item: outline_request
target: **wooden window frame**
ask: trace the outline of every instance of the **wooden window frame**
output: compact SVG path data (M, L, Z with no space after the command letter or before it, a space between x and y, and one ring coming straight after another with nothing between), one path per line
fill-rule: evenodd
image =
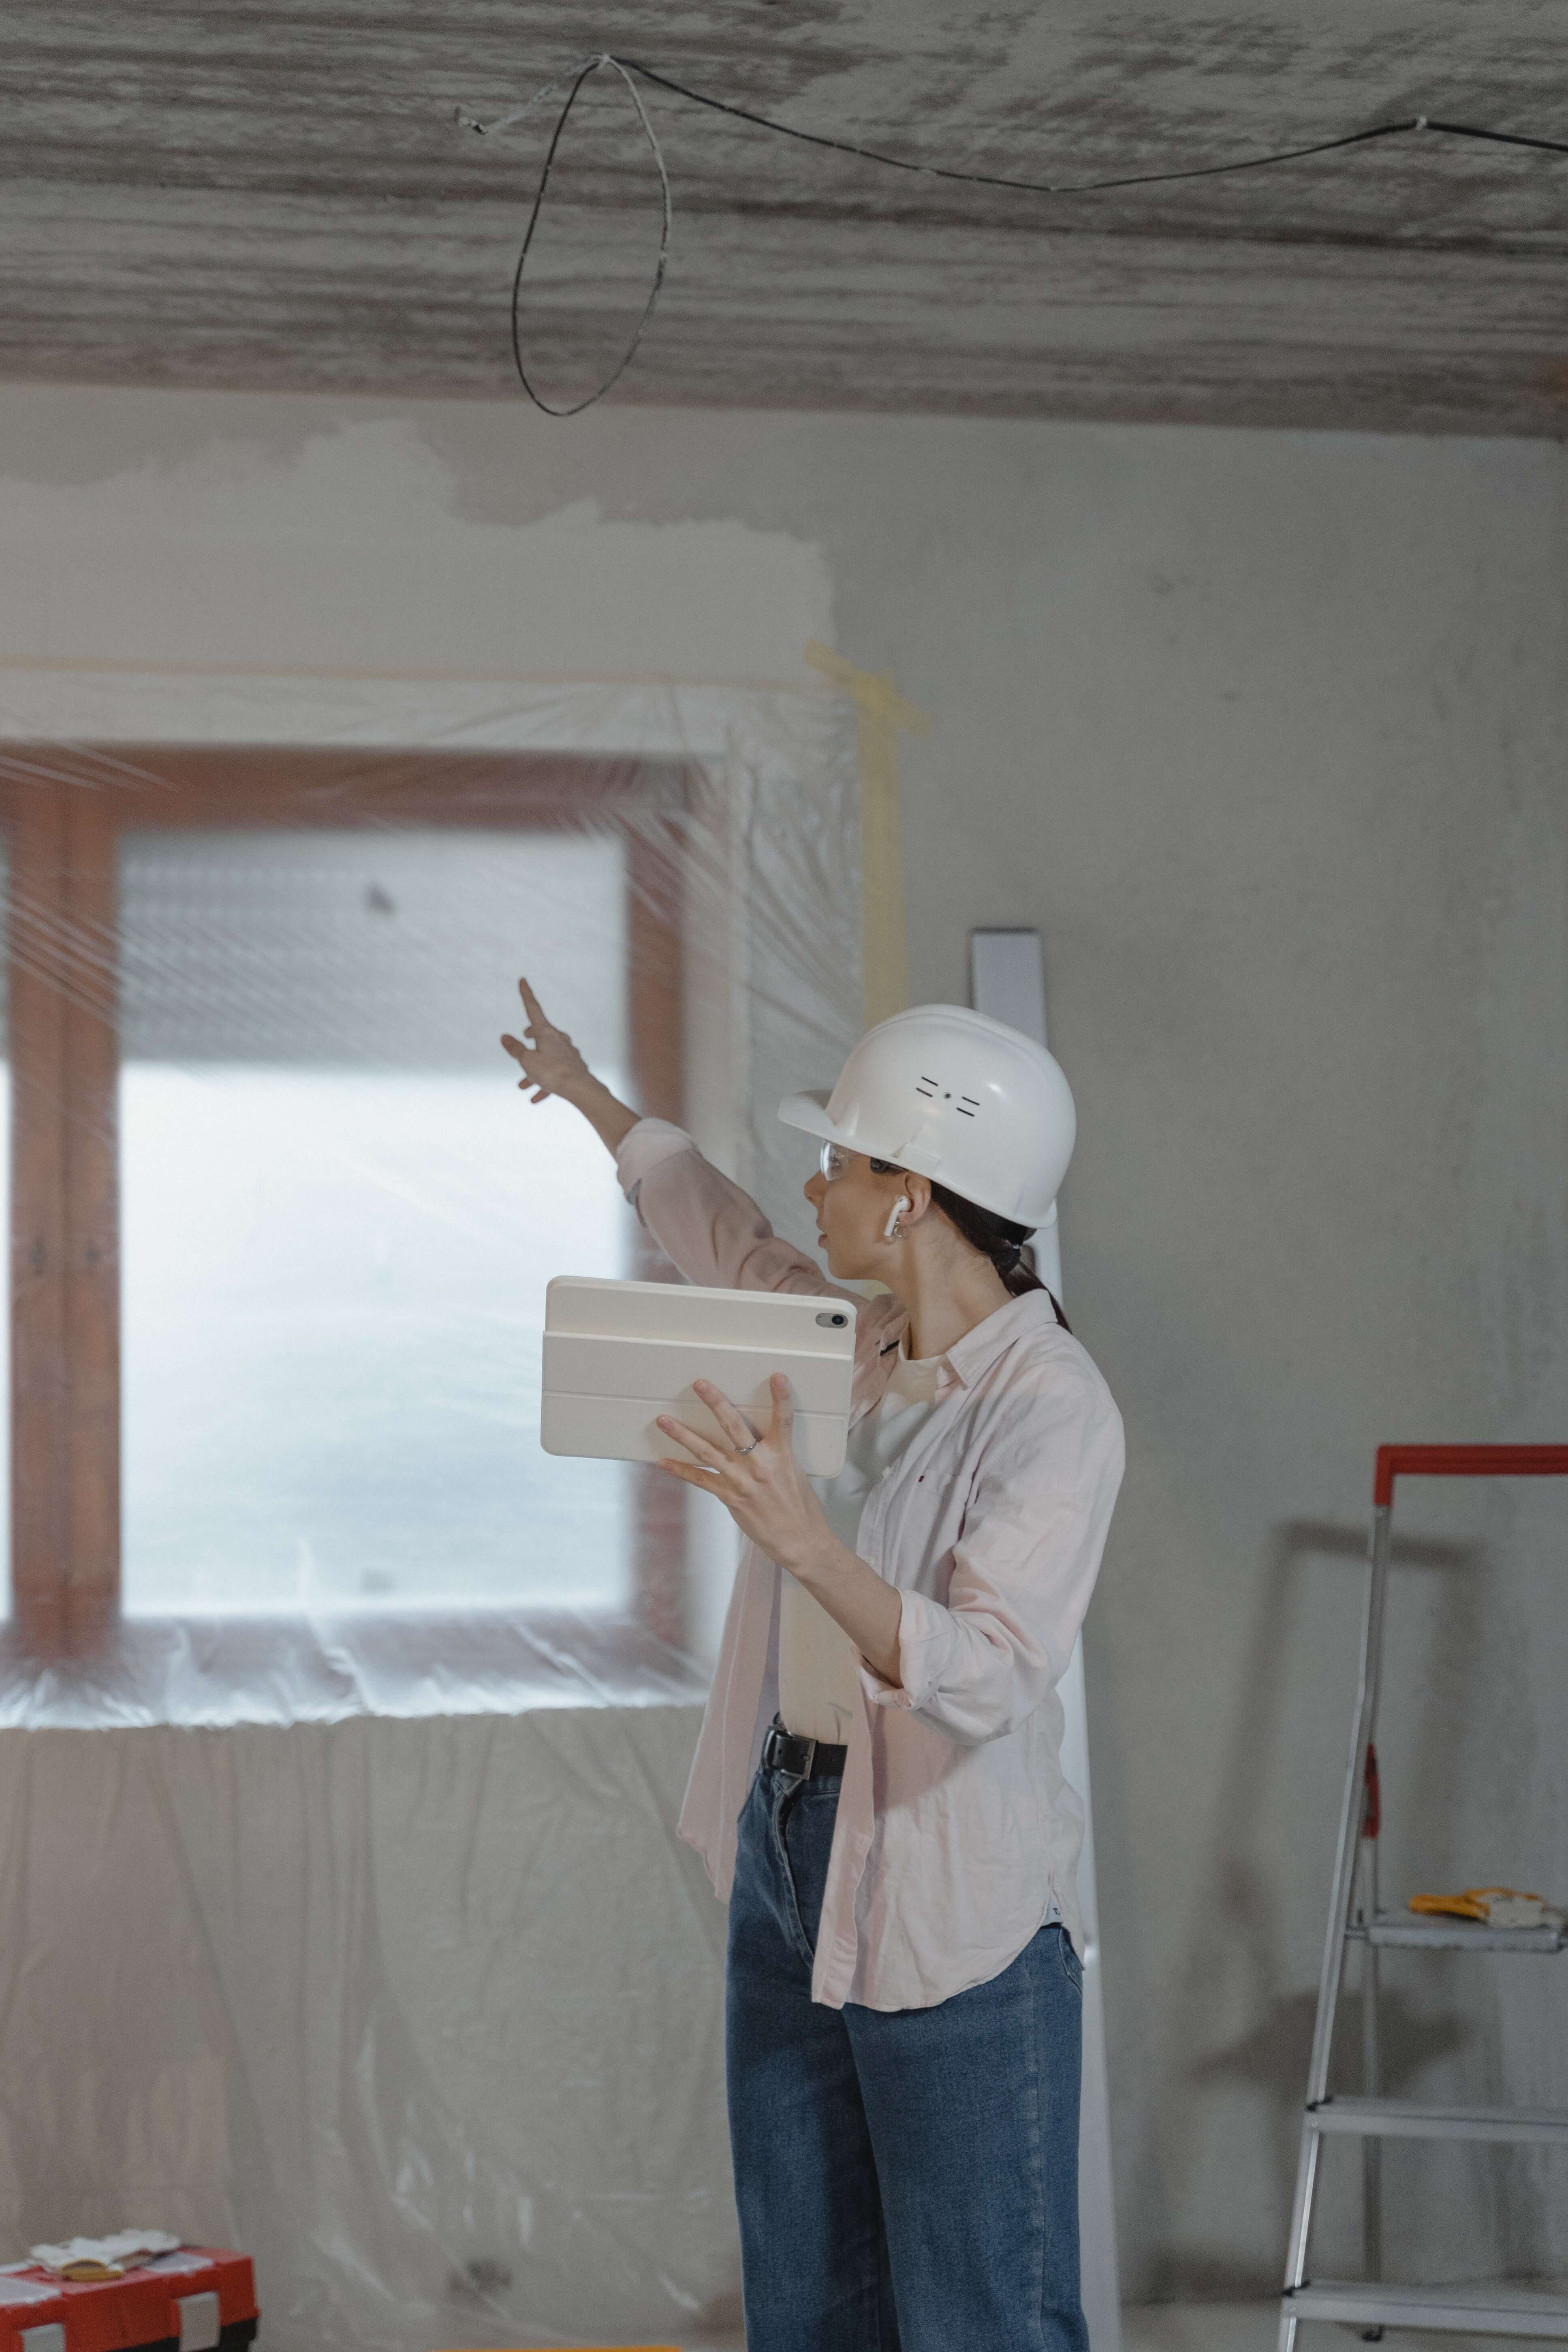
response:
M681 1120L685 1009L681 815L691 798L691 776L679 764L574 755L115 745L95 748L12 745L0 761L0 819L8 841L8 1017L12 1088L11 1299L11 1653L46 1660L92 1654L121 1624L121 1257L119 1227L117 893L121 834L200 829L334 831L405 827L558 832L637 811L627 835L628 1047L634 1097L644 1114ZM639 1632L679 1646L684 1631L685 1490L645 1469L633 1473L637 1486L633 1617ZM633 1270L644 1278L675 1278L639 1230Z

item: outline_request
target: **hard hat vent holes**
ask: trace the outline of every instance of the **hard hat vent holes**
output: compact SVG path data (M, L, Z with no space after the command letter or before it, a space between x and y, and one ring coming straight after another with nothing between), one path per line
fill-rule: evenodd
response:
M960 1097L957 1108L958 1115L972 1118L975 1116L979 1107L977 1099Z
M938 1082L933 1078L922 1076L917 1082L915 1092L929 1099L934 1097L938 1088Z

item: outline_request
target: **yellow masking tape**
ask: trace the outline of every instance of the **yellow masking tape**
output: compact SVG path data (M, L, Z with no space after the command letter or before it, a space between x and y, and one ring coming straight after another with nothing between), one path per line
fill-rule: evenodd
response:
M863 1017L867 1027L906 1007L909 1000L909 972L897 743L900 730L921 737L930 735L930 718L896 693L892 672L862 672L815 640L805 646L805 660L856 700L860 793L863 945Z

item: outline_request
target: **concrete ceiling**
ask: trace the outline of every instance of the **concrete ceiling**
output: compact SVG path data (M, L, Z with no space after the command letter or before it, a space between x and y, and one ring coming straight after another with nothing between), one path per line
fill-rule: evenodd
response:
M0 373L16 378L490 397L514 393L508 320L510 273L552 117L487 142L457 128L455 109L498 113L591 49L619 50L738 103L912 157L1005 173L1081 176L1226 158L1418 112L1568 138L1562 0L1444 0L1270 7L1181 0L1098 8L1065 0L721 0L588 8L530 0L8 1L0 80ZM1415 135L1258 174L1067 200L945 185L777 138L648 91L674 185L675 229L667 293L616 400L1559 435L1568 422L1568 159ZM566 402L607 371L636 317L657 243L658 182L625 91L601 73L574 115L526 297L528 348L543 388Z

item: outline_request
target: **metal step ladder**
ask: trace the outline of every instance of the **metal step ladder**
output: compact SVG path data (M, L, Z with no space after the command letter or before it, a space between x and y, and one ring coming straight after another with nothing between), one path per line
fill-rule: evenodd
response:
M1382 1655L1394 1487L1397 1476L1568 1475L1568 1445L1390 1445L1378 1448L1359 1695L1341 1824L1310 2063L1279 2336L1279 2352L1294 2352L1297 2327L1305 2320L1358 2326L1370 2341L1390 2326L1568 2340L1568 2297L1502 2285L1422 2287L1384 2284L1381 2278L1381 2142L1388 2137L1568 2144L1568 2110L1440 2106L1381 2097L1378 2032L1378 1954L1387 1948L1548 1954L1563 1951L1565 1937L1552 1927L1506 1928L1462 1919L1381 1910L1377 1895L1377 1855L1380 1802L1374 1738ZM1320 2154L1325 2139L1340 2134L1362 2140L1365 2278L1356 2282L1309 2278L1307 2266ZM1363 2095L1358 2098L1331 2097L1328 2083L1335 2017L1347 1946L1362 1945Z

